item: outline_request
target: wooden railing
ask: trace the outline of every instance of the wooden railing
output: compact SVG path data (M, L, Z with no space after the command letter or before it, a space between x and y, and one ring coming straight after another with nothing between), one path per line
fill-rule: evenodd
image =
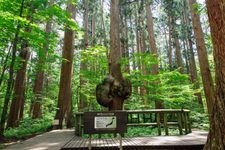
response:
M129 127L142 126L153 126L158 128L158 135L162 135L162 128L164 129L165 133L165 135L169 135L169 127L174 126L178 128L180 136L181 135L185 133L186 134L191 133L191 124L189 116L190 110L184 109L153 109L149 110L128 110L126 111L128 115L128 121L127 126ZM77 112L75 118L75 134L78 136L82 136L83 130L83 112Z

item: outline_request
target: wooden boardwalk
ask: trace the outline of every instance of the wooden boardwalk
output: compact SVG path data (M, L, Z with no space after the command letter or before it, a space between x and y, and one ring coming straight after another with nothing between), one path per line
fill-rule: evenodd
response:
M193 131L193 133L187 135L177 136L167 136L145 137L125 138L124 137L122 142L123 150L202 150L207 138L207 132ZM119 140L115 138L111 138L113 139L96 139L92 140L92 150L99 150L99 149L103 150L107 149L108 150L117 150L119 146ZM88 139L86 139L79 137L76 136L73 138L60 149L62 150L88 150Z

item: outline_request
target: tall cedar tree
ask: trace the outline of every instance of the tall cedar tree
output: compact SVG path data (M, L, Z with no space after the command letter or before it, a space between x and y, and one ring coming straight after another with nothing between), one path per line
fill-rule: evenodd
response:
M30 56L29 43L27 39L22 39L21 48L19 56L20 60L20 64L21 64L19 69L17 72L15 81L13 97L7 122L7 127L16 127L19 125L19 121L22 119L23 115L24 106L25 102L25 94L26 78L27 64ZM33 22L33 18L34 10L35 10L34 5L30 3L30 9L28 10L29 12L27 18L31 23ZM25 33L26 31L29 35L31 32L31 26L27 25L29 26L25 27Z
M214 52L213 50L215 66L216 75L215 73L216 85L215 98L214 105L213 105L210 125L210 131L209 133L207 142L204 149L207 150L225 150L225 117L224 113L225 107L225 1L223 0L207 0L206 3L211 31L213 46Z
M68 123L68 120L72 118L69 118L68 113L71 109L72 93L72 82L73 66L74 46L74 31L67 26L66 28L65 26L64 38L64 42L62 55L63 61L62 59L61 69L60 84L59 91L57 109L58 107L55 119L59 120L59 125L55 127L58 128L62 129L63 128L63 124L64 118ZM67 3L67 11L70 15L71 18L74 18L75 12L74 14L75 9L74 4L73 6L72 0L68 0Z
M111 0L110 15L110 45L109 64L109 71L112 76L120 82L122 82L123 78L122 76L121 67L119 63L119 59L121 58L120 47L119 27L119 1L117 0ZM113 100L112 105L109 109L112 110L121 110L123 105L123 100L118 97Z
M111 0L110 17L110 45L109 64L109 70L110 76L108 81L110 82L113 81L109 88L109 94L105 95L110 97L110 102L108 105L109 110L122 110L124 101L126 99L130 96L131 92L131 85L130 81L123 78L119 61L121 57L120 46L119 27L119 1L117 0ZM102 86L101 85L97 85L96 93L101 93L101 88L97 88ZM104 101L103 96L101 100L102 101ZM107 91L108 91L108 90L104 89ZM98 101L98 96L97 99Z
M10 65L9 70L9 77L7 81L7 85L5 97L4 104L1 115L0 130L0 139L3 135L5 127L5 123L7 118L8 107L11 96L13 84L14 78L14 68L16 56L18 41L19 43L19 34L21 26L22 25L18 24L16 30L15 35L12 46L12 52ZM23 12L24 8L24 0L22 0L21 3L19 16L22 17Z
M193 84L195 89L200 89L199 78L198 80L197 71L195 57L194 52L192 38L192 30L189 17L190 16L188 6L185 5L188 5L189 0L185 0L187 1L184 1L184 15L186 26L187 31L186 34L186 40L188 52L189 65L190 69L190 79ZM201 92L196 92L195 95L197 98L199 104L203 107L203 104Z
M145 19L144 2L142 1L141 0L139 4L139 0L137 3L138 7L138 18L139 26L136 27L141 29L137 29L139 30L139 37L140 51L139 52L143 54L146 53L146 40L145 36L146 38L145 29L146 31L145 26ZM145 81L141 87L140 85L140 93L142 96L147 94L147 92L148 92L146 88L148 83L146 82ZM141 70L142 74L146 76L147 74L147 67L145 63L144 62L140 62L140 69L141 67L140 72ZM144 105L149 105L146 97L142 97Z
M152 14L151 7L150 3L147 3L146 7L147 19L147 26L149 41L150 46L151 50L151 52L157 59L158 57L157 49L156 45L154 33L153 18ZM163 101L157 100L155 100L155 108L158 109L163 109L164 107ZM158 63L152 66L152 74L155 75L159 74L159 70ZM156 80L154 84L158 84L158 82L161 82Z
M46 40L44 44L43 45L43 49L39 50L41 51L38 59L37 70L35 78L35 81L34 85L33 90L35 97L34 95L34 100L31 105L31 114L32 118L40 118L42 115L41 107L42 101L42 97L43 89L45 74L45 68L44 68L46 61L47 54L49 49L49 41L50 35L49 35L51 31L52 25L52 18L50 18L46 24L45 33L45 38ZM54 0L50 0L49 5L51 6L54 2Z
M214 87L212 78L209 66L208 58L207 53L206 47L205 45L203 31L201 25L200 18L195 9L194 5L196 2L196 0L190 0L189 3L191 10L192 24L193 24L195 39L196 37L197 50L200 67L200 71L201 73L204 90L205 95L209 114L211 114L214 98Z
M88 37L89 37L88 33L89 33L88 25L89 23L88 18L89 20L88 14L89 16L89 0L85 0L83 1L84 5L84 7L83 22L84 28L85 32L84 30L83 44L84 44L83 48L85 51L88 47L89 43ZM80 111L84 111L85 107L87 107L87 98L84 93L80 92L79 106L78 109ZM84 86L86 82L84 79L83 75L81 73L80 76L80 89L84 89L85 88ZM87 63L83 61L81 61L80 70L83 71L87 70ZM81 60L83 57L83 55L81 55Z

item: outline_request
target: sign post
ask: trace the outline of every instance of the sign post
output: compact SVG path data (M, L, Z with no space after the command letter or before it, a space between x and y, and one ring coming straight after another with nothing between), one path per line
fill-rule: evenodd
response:
M119 135L120 145L119 143L120 150L122 150L122 140L121 133L123 133L127 132L127 113L124 111L112 111L108 112L85 112L84 115L84 134L89 134L89 150L91 150L91 134L95 134L114 133L119 133Z

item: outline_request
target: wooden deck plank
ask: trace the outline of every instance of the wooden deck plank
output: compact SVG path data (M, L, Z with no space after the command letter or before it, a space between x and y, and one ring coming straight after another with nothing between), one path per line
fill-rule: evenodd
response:
M201 150L206 141L207 137L207 133L205 132L194 131L193 133L187 135L177 136L165 136L145 137L125 138L123 138L122 145L124 150L128 149L130 150L134 149L139 150L147 149L152 150L150 149L160 150L164 149L173 150ZM106 138L102 139L93 139L92 142L92 148L93 150L98 149L108 149L106 150L113 149L118 149L119 145L119 139L117 138L104 139ZM85 149L83 150L88 150L88 139L86 139L78 137L75 137L67 143L62 147L62 150L80 150Z
M84 139L81 143L79 147L81 148L86 147L88 147L88 139Z
M115 139L110 139L114 148L115 147L117 146L116 140L115 142Z
M73 146L74 148L74 146L79 147L80 147L81 143L82 143L82 139L81 138L79 139L75 141L74 140Z
M76 137L73 138L68 142L65 144L67 148L68 147L72 147L73 143L73 139L74 141Z

